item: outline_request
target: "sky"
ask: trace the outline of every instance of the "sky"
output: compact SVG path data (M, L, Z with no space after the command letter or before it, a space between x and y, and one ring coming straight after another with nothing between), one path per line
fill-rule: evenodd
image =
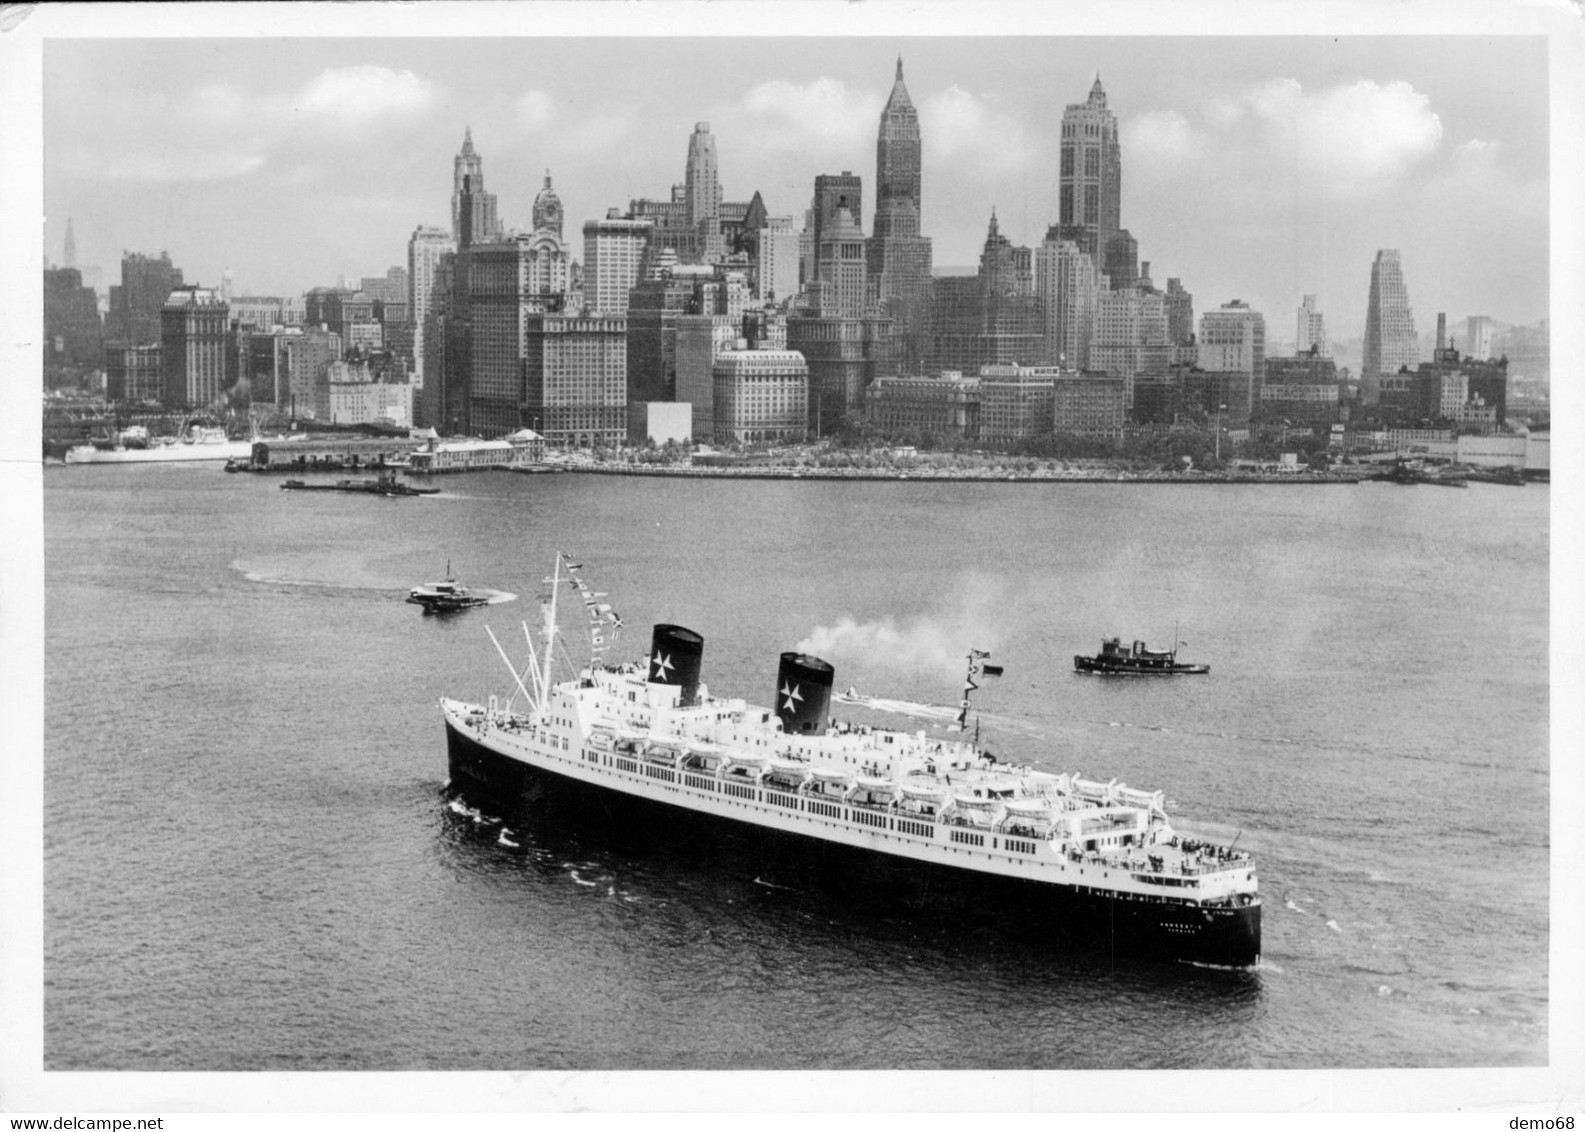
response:
M1239 298L1265 313L1272 343L1291 342L1301 296L1314 292L1334 338L1362 334L1371 263L1378 248L1399 248L1418 330L1428 331L1438 311L1530 324L1549 314L1548 43L1542 35L1096 35L594 36L283 38L231 20L180 38L51 38L42 49L44 257L59 263L67 218L72 219L80 265L99 265L116 282L121 251L169 252L189 282L216 285L229 268L238 294L281 294L382 273L405 260L407 238L418 224L449 225L453 159L469 127L504 224L524 227L547 168L565 207L571 255L582 259L581 223L682 182L689 132L704 120L715 133L725 200L762 193L771 214L803 217L816 174L852 170L865 180L865 232L872 230L876 130L900 54L922 128L923 224L939 271L976 265L993 208L1008 238L1035 247L1056 218L1058 135L1064 106L1083 101L1098 74L1122 131L1122 215L1159 287L1174 276L1194 295L1196 314Z

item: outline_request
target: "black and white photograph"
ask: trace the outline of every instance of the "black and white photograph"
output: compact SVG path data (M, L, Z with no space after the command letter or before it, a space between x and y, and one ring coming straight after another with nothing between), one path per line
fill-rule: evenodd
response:
M656 0L652 3L7 5L0 9L6 243L5 548L0 583L8 818L0 827L0 1109L46 1118L214 1113L470 1111L1229 1114L1569 1116L1582 1110L1579 523L1563 502L1579 465L1565 430L1553 484L1552 409L1580 397L1582 63L1577 5L997 5Z

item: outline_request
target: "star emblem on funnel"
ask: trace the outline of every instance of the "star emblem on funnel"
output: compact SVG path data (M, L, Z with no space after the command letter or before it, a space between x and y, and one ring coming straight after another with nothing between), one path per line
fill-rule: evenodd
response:
M668 682L670 670L674 667L668 656L657 651L652 662L655 670L653 678L659 682Z
M796 703L802 701L799 686L793 685L789 681L780 692L786 699L781 709L783 713L794 713Z

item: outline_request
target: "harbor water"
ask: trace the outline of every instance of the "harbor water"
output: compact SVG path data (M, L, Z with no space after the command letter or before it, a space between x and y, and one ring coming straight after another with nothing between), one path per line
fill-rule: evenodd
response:
M194 465L45 469L44 1069L57 1070L1157 1069L1540 1066L1548 1059L1548 486L1346 487L771 481L483 474L445 479L437 496L398 499L280 491L278 481ZM915 729L950 720L970 648L988 650L1005 671L975 694L982 741L998 758L1166 792L1179 828L1253 852L1265 901L1261 968L1239 973L1114 959L1104 946L1045 949L963 917L911 915L644 845L592 842L576 826L484 816L448 798L440 696L481 699L513 688L487 627L519 665L555 550L573 553L626 623L608 658L636 659L656 621L685 625L705 637L703 676L713 693L770 703L779 652L800 649L833 663L837 682L908 710L838 716ZM1114 681L1073 673L1073 659L1112 635L1181 647L1209 676ZM411 586L443 577L449 560L459 581L506 592L491 606L430 618L403 601ZM574 658L589 647L572 607L562 619Z

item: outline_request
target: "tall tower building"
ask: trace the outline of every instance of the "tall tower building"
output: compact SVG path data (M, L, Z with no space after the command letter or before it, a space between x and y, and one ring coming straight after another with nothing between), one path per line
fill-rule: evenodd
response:
M721 258L723 250L720 231L721 190L715 141L708 122L697 122L689 143L685 181L685 223L697 233L704 262L716 262Z
M173 266L167 252L163 252L156 258L136 253L124 253L121 265L121 283L110 287L110 307L105 327L105 337L108 342L129 346L151 345L162 341L162 311L168 296L183 284L182 269Z
M471 242L476 244L491 242L499 236L495 195L484 191L482 159L475 150L470 127L465 130L464 144L454 160L454 192L452 200L452 236L459 244L463 242L463 222L462 213L465 188L471 188Z
M532 227L535 232L544 231L552 231L559 241L563 239L564 210L558 195L554 192L550 171L546 170L543 186L535 198L532 208Z
M175 409L200 408L213 404L230 385L229 316L228 307L215 290L196 287L174 289L161 310L161 339L164 380L163 400L167 407Z
M1080 249L1100 263L1106 253L1108 243L1120 228L1120 153L1116 117L1107 109L1105 93L1098 75L1085 103L1067 105L1062 122L1059 185L1059 226L1080 230L1075 233Z
M755 298L767 302L778 302L792 297L798 291L799 233L794 229L792 216L768 217L765 226L757 231L756 261L757 265Z
M924 335L932 282L932 244L921 233L922 155L918 117L904 84L902 62L899 56L894 87L881 114L877 140L876 203L873 233L868 246L868 272L879 300L893 316L904 372L910 372L921 364L925 348Z
M1418 343L1397 249L1381 249L1372 265L1361 371L1361 398L1367 405L1380 401L1381 377L1397 373L1404 366L1414 367L1419 361Z
M898 58L894 87L881 113L877 141L876 206L874 234L878 237L919 235L922 206L921 145L918 116L904 83L902 59Z
M426 322L437 309L441 300L436 290L440 280L438 269L442 256L456 251L456 243L445 230L437 227L421 226L414 231L409 240L407 274L409 315L413 329L413 352L415 367L415 385L422 389L424 382L424 358L428 333Z
M1466 320L1466 331L1463 351L1466 356L1479 360L1486 360L1492 358L1493 342L1493 332L1492 319L1488 316L1468 316Z
M69 268L77 268L76 255L76 244L72 224L72 220L68 218L63 250L63 266Z
M1073 241L1061 238L1060 227L1053 226L1036 252L1036 290L1044 312L1045 364L1081 370L1089 367L1089 351L1097 293L1100 283L1094 260Z
M1179 278L1169 278L1166 299L1169 338L1174 347L1192 347L1194 340L1193 296L1183 286Z
M1312 294L1305 294L1297 314L1295 354L1308 354L1312 349L1320 356L1325 357L1330 356L1330 350L1327 342L1323 316L1316 305L1316 296Z

